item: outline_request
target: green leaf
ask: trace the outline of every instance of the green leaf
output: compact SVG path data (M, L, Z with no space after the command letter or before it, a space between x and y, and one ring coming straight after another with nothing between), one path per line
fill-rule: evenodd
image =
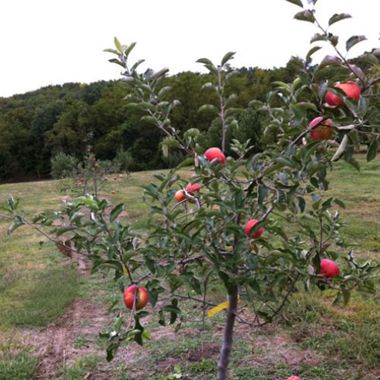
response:
M305 199L301 197L297 197L298 203L298 207L301 213L303 213L304 212L306 207L306 203Z
M198 110L198 112L203 112L205 111L217 113L218 112L217 108L213 105L209 104L205 104L201 106Z
M366 40L367 38L363 35L357 35L349 38L346 42L346 50L348 51L354 46L362 41Z
M221 64L221 66L224 66L227 62L233 58L236 53L237 52L230 52L226 53L222 59Z
M103 52L108 52L114 54L119 55L119 52L117 50L108 48L106 49L104 49Z
M199 59L195 62L200 63L201 63L205 65L209 65L214 66L212 62L210 62L212 61L206 58L201 58Z
M300 102L294 105L296 106L296 107L307 110L312 110L316 112L318 112L316 105L310 102Z
M372 160L376 157L378 149L378 138L374 138L370 144L369 144L367 152L367 157L366 155L367 162L368 162Z
M316 188L318 189L319 187L319 182L317 178L313 177L311 177L310 180L311 184Z
M165 76L169 71L169 69L165 67L164 68L151 74L151 79L156 79L165 77Z
M283 88L289 91L290 87L287 83L280 81L276 81L274 82L273 83L273 84L281 88Z
M302 8L303 8L303 5L301 0L286 0L286 1L291 3Z
M324 57L320 64L320 67L322 67L330 65L337 65L341 64L342 61L341 60L339 57L331 55L328 55Z
M158 93L158 97L161 98L169 92L172 88L171 86L164 86L163 89L162 87Z
M143 116L140 120L144 122L146 122L153 125L156 125L157 123L156 119L153 117L148 115L144 115L146 116Z
M344 202L341 200L337 198L335 198L334 201L337 205L343 208L344 208L346 207Z
M74 203L76 207L84 205L90 209L93 210L98 210L99 208L98 202L94 199L89 197L81 196L82 197L78 197L74 202Z
M348 136L346 135L345 134L337 150L331 160L332 161L337 161L341 158L344 153L348 143Z
M194 159L191 157L185 159L177 165L176 170L183 169L181 168L192 166L194 163Z
M342 20L347 19L352 17L352 16L346 13L343 13L339 14L334 14L329 20L328 24L331 25Z
M274 162L275 162L282 165L282 166L289 167L294 167L295 165L295 163L288 159L282 156L281 156L274 158Z
M328 37L326 35L318 33L317 33L311 38L310 43L312 43L318 41L327 41L328 39Z
M306 56L306 60L309 61L310 61L311 56L316 52L322 48L320 46L316 46L312 48L311 48L307 54Z
M336 35L330 34L328 37L328 39L331 43L333 46L337 46L337 45L339 41L339 37Z
M120 214L125 208L123 203L121 203L119 204L113 208L110 214L109 218L110 222L113 222Z
M338 130L346 131L349 131L355 128L355 125L353 124L350 125L336 126L334 127Z
M106 350L106 360L109 362L113 360L114 356L118 349L120 345L120 343L118 340L117 342L113 342L109 344Z
M116 38L118 37L114 37L114 44L118 52L122 54L123 53L123 49L122 45L118 39Z
M124 54L127 58L128 57L130 53L136 45L136 42L131 43L126 49L125 48Z
M19 199L12 196L11 197L7 199L6 205L7 205L4 209L8 211L14 211L16 210L19 203Z
M130 71L132 72L136 70L138 66L142 64L142 63L146 61L143 59L141 59L139 60L132 65L134 66L132 66Z
M113 63L117 64L122 67L125 68L125 64L118 59L114 58L112 59L107 60L111 63Z
M10 235L18 228L24 224L22 221L18 220L14 221L16 222L10 223L12 224L8 227L7 234Z
M314 11L309 10L305 10L300 12L299 12L296 14L295 14L294 18L298 20L303 21L314 23L315 22L315 18L313 12Z

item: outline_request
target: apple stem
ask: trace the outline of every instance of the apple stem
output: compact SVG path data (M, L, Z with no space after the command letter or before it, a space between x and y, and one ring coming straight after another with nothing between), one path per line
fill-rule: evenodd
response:
M227 315L225 327L224 332L222 345L220 353L220 358L218 364L218 369L217 380L225 380L227 377L227 372L231 350L232 350L233 336L233 329L236 316L237 312L238 294L238 289L235 285L231 290L230 294L228 296L229 305L227 311Z

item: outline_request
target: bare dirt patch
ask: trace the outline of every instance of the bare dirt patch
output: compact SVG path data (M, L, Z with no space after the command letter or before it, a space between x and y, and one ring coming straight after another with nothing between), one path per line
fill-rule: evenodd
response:
M250 366L261 368L267 368L282 362L291 368L296 368L302 366L318 366L323 360L322 356L316 352L309 349L302 349L288 332L284 331L274 324L265 326L264 328L253 328L246 325L237 325L235 343L240 337L243 338L246 344L252 348L252 354L245 357L240 364Z
M44 330L31 329L22 331L26 344L32 346L40 360L36 378L43 380L57 378L60 371L78 358L89 355L99 355L104 354L96 345L94 341L100 331L106 325L108 318L105 308L87 300L78 299L74 302L63 316L55 323L49 326ZM87 343L84 344L79 347L75 344L79 336L83 337Z

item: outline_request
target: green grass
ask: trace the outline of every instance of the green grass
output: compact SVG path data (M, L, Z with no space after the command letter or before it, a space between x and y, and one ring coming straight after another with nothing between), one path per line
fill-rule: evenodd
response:
M355 294L347 308L332 306L333 291L324 291L306 295L299 293L288 307L288 323L275 324L274 332L263 330L237 331L231 362L231 379L282 380L293 374L299 374L303 380L326 380L335 379L356 380L364 378L364 374L375 370L380 360L380 341L379 324L380 316L379 295L366 297ZM107 305L119 297L114 285L99 277L80 278L76 270L65 257L61 255L51 243L38 244L41 238L37 233L27 228L20 228L11 239L6 237L6 223L0 223L0 334L31 326L44 326L56 320L76 297L92 297L95 301ZM146 373L146 378L168 380L176 378L213 379L215 375L221 329L224 317L222 313L206 321L206 330L201 331L200 310L185 304L185 319L182 324L184 329L195 330L192 334L179 333L175 338L163 337L146 342L144 355L129 362L118 362L109 373L109 379L133 379L140 373ZM361 172L357 171L345 163L339 162L330 174L331 188L326 195L336 196L345 201L347 208L340 211L345 225L342 230L344 238L359 259L378 258L380 254L380 157L375 161L368 163L361 159ZM148 210L142 198L143 192L141 186L153 180L156 171L134 173L130 176L110 176L100 192L115 203L126 202L128 215L135 228L144 229L149 216ZM65 194L59 192L59 183L54 181L0 185L0 202L10 194L22 198L22 209L29 215L47 209L58 209ZM38 361L31 351L22 345L5 347L0 352L0 379L33 379ZM273 363L266 357L271 353L259 345L261 341L269 340L276 347L275 334L288 336L290 347L301 352L308 350L323 359L318 363L304 363L289 366L281 356ZM95 355L81 355L75 361L61 369L60 379L80 379L105 365L105 360ZM102 345L97 336L77 335L73 344L75 349L81 350L90 344ZM148 326L149 330L160 331L156 321L151 321ZM92 320L82 320L84 327L90 325ZM225 296L215 294L216 303ZM199 348L205 346L210 349L203 353ZM181 175L185 177L190 173L184 170ZM127 350L134 350L134 345L130 344Z
M380 195L379 191L380 187L380 160L378 156L377 160L367 163L362 159L360 160L361 170L357 171L345 162L339 162L335 169L329 174L332 190L328 192L342 199L346 204L346 209L341 210L342 218L345 225L341 230L346 242L352 244L355 251L364 258L371 258L376 259L380 252Z
M53 268L23 276L16 281L10 286L0 295L1 323L6 326L45 326L50 322L54 320L62 314L64 310L78 295L79 280L76 268L69 267L63 268Z
M29 349L19 345L17 345L10 339L2 339L0 342L0 380L30 380L34 379L34 375L39 361L35 355L31 353Z
M95 356L84 356L86 357L81 357L77 359L74 363L62 369L62 373L57 380L81 380L85 378L88 373L95 368L99 360L99 358Z

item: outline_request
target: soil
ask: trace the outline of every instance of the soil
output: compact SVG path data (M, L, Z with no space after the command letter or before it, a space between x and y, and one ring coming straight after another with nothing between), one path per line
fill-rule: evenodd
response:
M133 363L138 361L143 362L145 357L149 356L150 352L144 348L134 344L121 347L112 363L106 363L104 348L97 344L97 336L111 321L112 317L107 311L105 306L92 300L78 299L70 306L62 317L55 323L43 330L31 329L23 331L25 343L31 346L40 359L37 375L38 380L60 379L65 367L70 367L78 359L87 356L95 356L99 358L98 365L86 373L83 378L89 380L107 380L114 379L115 371L123 362L128 368L128 379L135 380L143 380L158 373L171 373L176 364L183 364L184 359L190 363L200 362L205 359L211 359L217 361L219 354L219 345L215 343L204 343L199 347L188 352L185 357L168 357L157 362L154 369L150 368L134 368ZM238 344L241 339L252 349L252 354L241 359L238 365L242 367L253 367L265 369L282 362L295 370L303 366L318 366L323 365L324 358L316 352L309 349L305 350L300 348L295 337L273 325L268 325L263 328L253 328L247 325L237 323L235 331L234 344ZM181 330L176 334L172 328L160 328L152 332L152 340L170 340L202 333L199 329L191 328ZM367 380L378 380L380 375L378 371L367 372ZM220 339L223 332L222 326L216 326L214 330L214 338ZM198 380L211 378L199 374ZM78 338L83 338L83 343L78 346Z

